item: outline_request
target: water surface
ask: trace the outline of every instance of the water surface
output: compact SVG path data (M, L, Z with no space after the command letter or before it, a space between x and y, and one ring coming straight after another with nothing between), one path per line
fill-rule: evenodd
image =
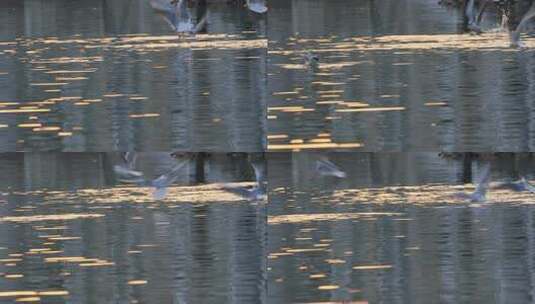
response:
M0 184L0 303L39 298L47 303L263 303L265 295L264 263L265 212L262 204L249 202L225 192L214 182L247 181L249 174L243 175L244 162L221 155L212 156L206 178L211 182L206 185L190 185L190 175L187 169L177 183L172 186L166 200L155 202L150 189L117 183L112 170L115 155L90 153L30 154L13 153L0 155L0 166L5 174Z
M348 178L321 177L314 173L314 163L318 156L310 153L275 153L270 155L270 199L268 213L268 302L275 303L416 303L527 303L532 301L535 266L533 223L535 214L533 194L491 189L488 202L479 204L448 199L448 194L458 191L473 191L473 185L462 185L462 164L441 158L435 153L331 153L329 159L346 172ZM524 158L515 165L506 157L492 164L493 182L517 178L519 167L529 173L533 171L534 159Z
M320 1L295 0L291 1L274 0L270 2L268 33L269 50L268 84L270 95L268 107L269 150L324 149L371 151L532 151L534 134L531 130L533 93L531 87L533 80L531 64L535 42L530 36L523 38L529 48L522 51L510 48L508 35L498 27L498 22L491 10L483 20L485 32L481 35L464 34L461 30L461 16L458 11L440 6L437 1L417 0L385 1L350 0ZM304 56L308 52L317 55L320 64L314 67L305 63Z
M265 144L265 97L266 61L265 16L253 13L240 6L221 3L208 3L204 9L208 24L196 35L176 34L162 17L153 10L148 1L56 1L8 1L0 4L0 17L5 22L0 32L0 85L3 89L0 95L0 139L2 151L38 150L43 151L124 151L128 150L149 151L172 149L186 151L262 151Z

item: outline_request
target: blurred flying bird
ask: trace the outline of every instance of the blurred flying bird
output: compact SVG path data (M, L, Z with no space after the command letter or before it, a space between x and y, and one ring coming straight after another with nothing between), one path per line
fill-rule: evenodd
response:
M311 52L310 51L306 51L304 55L304 60L306 64L312 67L317 67L319 64L319 57Z
M167 188L176 181L180 174L181 169L188 163L189 159L180 159L176 165L175 165L169 170L165 173L161 175L149 182L149 185L155 188L153 195L154 200L161 200L165 198L167 194Z
M340 178L344 178L346 177L346 173L340 170L337 166L327 159L328 158L323 156L318 160L316 162L316 170L320 175L325 176L332 176Z
M257 153L253 153L249 155L249 162L254 170L256 182L256 185L252 187L235 187L227 186L223 188L227 191L238 195L248 200L254 201L255 200L261 200L265 198L267 193L267 170L265 158L262 153L258 154Z
M151 7L159 14L160 14L175 32L180 33L195 34L201 31L206 25L209 12L205 11L204 15L200 18L199 22L195 23L192 11L187 5L186 0L178 0L170 2L166 0L150 0Z
M482 33L482 31L479 25L481 17L482 12L483 13L484 8L483 6L479 12L478 13L478 9L477 9L475 4L475 0L468 0L467 4L466 2L465 14L468 22L467 26L470 31L478 34ZM486 6L486 4L483 5Z
M137 154L134 152L125 152L121 153L121 157L124 163L120 165L114 165L114 171L118 180L125 183L136 183L136 184L144 182L144 177L142 172L134 170L137 157Z
M486 202L486 194L489 187L491 174L490 166L490 162L486 161L481 165L482 167L481 171L478 176L476 184L477 184L476 188L474 192L469 194L467 193L455 193L455 197L468 200L471 202Z
M191 156L186 154L179 157L170 153L168 157L173 157L177 162L168 170L163 174L153 179L147 180L142 172L134 170L137 156L135 152L128 152L122 154L123 161L126 162L122 165L118 165L114 166L114 171L119 181L127 183L133 183L145 187L154 187L153 196L155 200L159 200L164 199L167 193L167 188L176 181L180 174L181 170L189 161ZM162 158L164 154L158 153L152 153L155 157ZM162 162L170 160L168 159L162 159Z
M263 13L267 12L268 9L265 3L265 0L247 0L246 3L247 7L252 11L259 14L263 14Z
M509 32L511 46L516 47L524 48L525 44L520 41L520 35L521 33L525 28L527 24L535 15L535 2L533 2L530 8L524 15L516 27L515 30L510 31L510 34Z
M520 180L516 181L508 182L504 182L500 183L494 187L492 188L501 189L510 189L519 192L526 192L535 193L535 186L529 183L525 177L522 177Z

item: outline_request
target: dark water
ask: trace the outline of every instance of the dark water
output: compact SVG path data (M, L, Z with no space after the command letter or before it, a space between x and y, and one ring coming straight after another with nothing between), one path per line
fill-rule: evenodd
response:
M359 303L533 303L535 247L533 195L491 190L489 202L480 204L457 202L443 198L451 188L461 191L465 187L460 184L461 163L438 158L437 153L384 154L378 153L335 153L328 155L331 161L347 172L348 176L345 180L314 175L314 163L318 156L307 153L283 154L270 154L270 199L268 215L268 303L347 303L351 301ZM534 160L528 157L517 159L517 164L506 157L492 163L493 181L506 180L533 170Z
M147 189L120 184L115 181L111 167L116 161L116 155L100 153L1 154L0 163L4 177L1 183L2 195L0 205L0 303L38 297L45 303L261 303L265 297L265 256L264 252L265 212L262 204L253 203L230 197L210 186L188 186L190 178L187 169L174 186L174 194L161 202L155 202ZM208 180L215 182L250 180L243 172L244 161L221 154L211 156L206 171ZM143 155L139 162L147 164L150 160L148 155ZM19 291L14 295L5 293Z
M186 151L262 151L265 145L266 65L266 17L252 13L240 6L221 3L207 3L207 25L204 31L195 36L187 35L178 36L160 15L156 14L147 1L59 1L3 1L0 5L0 18L4 21L0 33L0 100L2 107L0 114L0 139L2 151L28 150L53 151L123 151L128 150L149 151L172 149Z
M459 11L438 5L438 1L417 0L383 1L358 0L312 1L296 0L292 1L272 0L270 4L268 31L269 51L268 84L271 95L268 103L269 146L272 151L294 149L347 149L363 151L528 151L533 149L533 133L531 129L533 98L532 40L529 36L523 38L529 47L522 51L510 48L508 34L499 29L497 17L490 11L483 20L485 32L481 35L462 34L460 30L462 20ZM303 54L308 51L318 55L320 62L316 68L304 64Z

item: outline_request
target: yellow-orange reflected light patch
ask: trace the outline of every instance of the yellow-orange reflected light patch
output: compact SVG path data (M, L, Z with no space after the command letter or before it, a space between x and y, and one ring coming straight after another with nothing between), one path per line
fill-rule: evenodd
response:
M157 113L145 113L143 114L130 114L129 117L132 118L145 118L158 117L161 115Z
M375 107L373 108L365 108L345 109L340 109L334 110L337 112L378 112L397 111L401 111L405 110L405 107Z
M353 266L352 269L357 270L375 270L390 269L394 267L391 265L360 265L358 266Z

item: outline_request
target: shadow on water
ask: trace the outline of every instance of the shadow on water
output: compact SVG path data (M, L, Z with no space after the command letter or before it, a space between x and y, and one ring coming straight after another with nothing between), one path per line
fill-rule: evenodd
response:
M448 193L472 189L474 185L462 183L465 165L461 159L442 157L435 153L274 153L269 155L270 181L270 199L268 213L268 298L270 303L347 303L352 300L358 303L527 303L532 301L535 248L535 236L532 232L535 194L490 188L487 202L476 204L448 199ZM520 155L501 154L490 159L492 170L492 185L524 175L533 180L534 158L527 154ZM326 156L335 165L346 172L347 178L314 175L317 160ZM477 158L472 165L474 175L478 176L480 163L488 160Z
M210 154L205 157L205 177L207 184L199 185L195 183L196 165L191 159L171 188L165 200L156 202L145 187L130 186L117 182L112 166L122 163L120 155L111 153L12 153L0 155L0 166L5 174L1 181L0 218L0 301L25 300L40 298L42 302L59 303L66 301L78 303L221 303L262 303L265 296L264 268L265 208L261 202L251 202L235 196L227 195L217 183L252 181L254 176L245 155ZM161 153L140 153L135 168L147 176L157 176L172 162Z
M462 19L458 10L447 9L434 1L418 0L386 1L287 1L273 0L270 5L268 30L270 59L268 69L268 84L270 95L268 107L269 149L273 151L300 149L327 149L371 151L527 151L532 148L534 135L531 128L533 93L530 84L534 79L530 68L535 42L530 36L521 38L528 48L522 50L511 48L507 32L501 30L497 19L489 17L484 20L485 32L478 36L460 32ZM310 66L305 58L308 51L320 58L317 66Z
M182 1L187 7L170 17L152 8L149 1L59 1L10 1L0 4L0 16L5 23L0 32L0 86L5 88L0 95L0 139L3 151L29 150L95 151L160 150L209 151L262 151L265 144L266 19L264 15L251 12L242 6L210 1L194 6Z

